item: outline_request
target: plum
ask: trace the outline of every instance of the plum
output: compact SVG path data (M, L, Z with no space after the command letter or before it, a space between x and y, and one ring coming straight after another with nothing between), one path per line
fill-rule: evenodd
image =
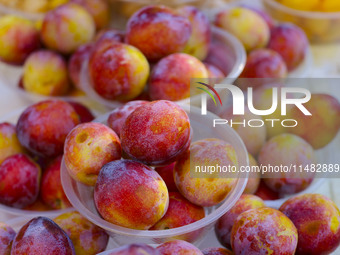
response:
M188 254L193 255L203 255L203 253L197 248L192 244L185 241L179 240L175 240L173 241L169 241L164 243L156 248L159 251L160 255L170 255L174 254L179 255L184 255Z
M90 110L89 108L88 108L84 105L80 103L72 101L68 101L68 102L74 109L78 115L81 123L92 122L90 121L94 120L94 116Z
M66 233L55 223L51 220L45 217L36 217L31 220L27 223L20 229L13 242L12 246L11 255L16 255L27 254L34 255L47 254L70 255L75 255L75 251L72 242Z
M249 173L248 180L247 184L243 192L243 194L253 194L257 191L260 184L261 178L261 173L260 171L258 172L253 171ZM254 157L250 154L248 152L249 162L249 166L254 168L255 167L259 167L257 162Z
M21 145L17 137L16 130L15 126L9 123L5 122L1 123L0 124L0 164L8 157L14 155L14 154L23 153L25 152L25 150Z
M73 84L76 88L81 89L80 81L80 77L83 63L88 59L90 55L93 48L93 44L92 43L88 43L80 46L77 49L72 55L69 60L68 65L68 72L71 80Z
M204 175L205 178L192 178L191 174L194 173L197 166L202 167L214 166L218 165L222 167L238 166L238 161L235 149L228 143L219 139L202 139L191 144L190 151L187 152L176 161L174 172L174 177L177 188L184 197L194 204L201 206L213 206L223 201L234 187L237 179L230 176L223 175L217 172L208 175Z
M117 108L111 112L108 118L107 123L109 127L115 131L118 136L120 136L121 131L127 117L135 110L139 107L149 102L142 100L134 100L136 101L131 101L127 103L122 106Z
M270 171L270 166L272 167L281 168L281 166L286 168L292 166L300 166L304 167L316 163L316 157L313 148L305 141L300 137L290 134L283 134L271 138L262 148L258 157L258 163L267 168L268 171L264 171L263 176L265 184L272 190L278 192L281 196L287 194L293 194L301 191L307 188L313 180L315 173L309 172L292 171Z
M215 232L218 239L221 244L227 248L231 249L231 234L232 228L236 221L238 216L244 212L253 209L265 207L264 201L260 198L256 196L247 194L243 194L231 209L218 220L215 226Z
M131 244L113 250L108 253L108 255L159 255L159 253L152 247L145 244Z
M29 56L25 62L24 66L23 77L23 87L26 91L43 95L48 96L58 96L65 95L69 91L70 85L66 63L62 56L52 51L46 50L41 50L33 53Z
M243 44L248 52L249 51L256 49L265 47L269 41L270 32L269 28L266 22L260 15L253 11L249 9L241 7L235 7L230 9L222 11L216 15L215 25L224 29L237 37Z
M71 0L70 2L81 5L83 7L90 13L93 19L96 26L96 29L99 30L104 28L108 26L110 21L110 8L108 3L104 0Z
M340 213L338 208L332 200L320 194L304 194L298 196L292 197L282 204L279 210L285 214L292 221L296 227L298 232L298 243L296 253L297 255L308 254L313 255L326 254L330 254L340 245L340 229L339 225L340 219Z
M193 6L185 6L178 9L177 12L184 17L188 18L191 24L192 28L192 32L190 37L184 48L183 52L191 55L201 60L205 59L208 53L210 45L211 38L211 34L210 23L208 17L201 11L197 8Z
M149 90L150 98L153 100L167 100L176 101L184 99L190 97L190 80L193 78L208 78L208 72L204 65L201 61L194 57L184 53L175 53L163 58L155 65L153 69L150 77Z
M106 99L124 101L130 100L141 94L146 84L149 74L149 65L144 55L136 48L127 44L104 40L99 43L97 43L93 50L89 60L89 73L91 82L94 89L99 95Z
M207 248L202 251L204 255L232 255L235 254L231 251L224 248Z
M271 36L268 44L268 48L273 50L277 52L281 55L285 62L287 66L288 71L292 71L302 63L306 56L308 47L308 40L306 35L304 31L296 25L288 23L284 23L277 26L271 30Z
M76 254L89 255L94 255L99 253L105 250L107 246L109 238L108 234L104 230L97 226L92 223L84 217L78 212L74 211L70 212L64 213L54 218L54 222L61 228L62 228L65 232L70 238L74 246Z
M63 157L59 156L51 162L51 163L44 171L42 176L40 194L42 201L49 206L54 209L62 209L70 207L71 205L66 196L61 182L60 171L62 158Z
M205 217L205 213L203 208L199 206L193 204L184 198L180 193L176 192L169 192L169 206L167 211L165 215L154 225L149 230L162 230L175 228L187 225L197 221Z
M103 124L91 122L92 123L83 123L74 128L68 135L65 142L64 151L64 159L68 172L75 180L90 186L94 186L96 182L100 169L107 163L121 158L121 146L119 138L113 130Z
M0 18L0 60L10 64L21 65L31 53L37 50L41 47L39 33L33 22L17 16L5 15Z
M33 153L41 156L50 157L54 157L62 154L65 140L67 135L74 127L80 123L78 115L72 106L66 102L54 99L56 100L46 100L29 106L21 115L16 126L17 135L20 142L23 146Z
M124 151L129 157L150 165L165 165L174 162L188 147L190 143L190 124L188 116L182 108L173 102L163 100L159 100L141 106L131 113L127 118L121 132L122 147Z
M257 82L255 79L249 80L252 81L256 81L249 84L249 82L244 82L247 84L241 84L240 87L245 90L248 87L258 87L262 86L267 83L268 84L276 81L287 76L287 67L282 57L277 52L270 49L258 49L250 52L248 56L246 64L244 69L239 78L261 78L261 80Z
M175 162L168 165L156 167L155 169L165 182L169 192L174 192L178 191L174 180L174 170Z
M312 94L310 101L304 104L304 105L312 115L310 116L304 115L299 109L295 107L290 109L287 113L288 118L294 119L299 123L296 127L289 129L290 133L300 136L313 146L314 149L321 149L332 141L336 136L340 128L340 102L336 98L331 95L323 94Z
M80 46L91 41L95 34L95 23L90 13L83 7L74 3L69 3L62 5L55 9L48 12L43 19L41 30L41 39L48 48L58 51L64 54L71 54Z
M140 49L149 61L156 61L164 57L173 53L182 52L188 42L192 32L192 28L189 20L182 16L178 15L175 11L168 7L152 5L153 6L146 6L135 13L128 21L126 29L126 42Z
M164 215L168 207L169 202L168 191L164 182L157 172L145 165L139 162L130 160L116 160L104 165L99 173L94 192L94 201L99 214L106 220L114 224L128 228L144 230L148 229L161 219Z
M12 229L13 228L2 222L0 222L0 254L5 255L10 255L12 244L14 239L16 235L16 232Z
M235 254L253 255L258 254L281 254L294 255L297 247L298 237L297 229L289 218L279 211L271 208L259 208L246 211L239 215L233 226L231 236L231 244Z
M4 160L0 167L0 203L17 208L22 208L31 204L35 202L38 197L39 189L40 185L41 171L40 167L31 159L27 156L23 154L16 154L11 156Z

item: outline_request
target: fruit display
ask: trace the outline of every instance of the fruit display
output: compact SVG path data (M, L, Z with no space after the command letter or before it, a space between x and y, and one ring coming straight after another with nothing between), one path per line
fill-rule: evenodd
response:
M120 31L111 0L41 0L34 2L25 0L20 3L15 0L8 6L37 14L42 18L35 22L17 11L0 17L0 76L9 69L8 77L16 76L15 87L28 95L40 95L41 100L0 120L0 255L28 254L103 255L255 255L269 254L278 255L333 254L340 246L340 212L335 192L328 197L314 193L318 184L339 172L337 152L340 124L340 103L338 94L324 91L319 83L311 84L308 79L298 79L301 83L296 87L292 78L307 66L315 49L309 45L310 34L291 20L282 23L268 7L271 3L300 12L319 12L321 16L339 8L332 0L297 1L285 0L263 0L263 8L237 2L209 10L193 5L169 3L165 5L139 3L116 0L128 18ZM103 116L92 108L90 98L105 109ZM79 96L85 99L85 105L78 100Z
M46 100L28 107L19 115L16 125L6 122L0 123L0 147L2 157L0 167L0 186L0 204L1 210L11 213L22 215L33 213L66 209L71 206L66 196L61 183L60 174L62 156L65 139L67 134L77 125L87 120L91 121L93 116L89 109L79 103L69 102L58 100ZM12 208L17 210L12 212Z

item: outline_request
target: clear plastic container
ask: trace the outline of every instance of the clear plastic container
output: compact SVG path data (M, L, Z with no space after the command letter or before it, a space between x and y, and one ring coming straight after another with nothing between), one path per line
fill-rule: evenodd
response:
M290 8L283 5L275 0L262 0L265 8L276 20L283 22L291 22L301 27L305 31L311 42L316 43L325 43L340 42L340 12L321 12L303 11Z
M62 163L61 173L62 183L66 194L73 206L88 219L95 224L106 230L111 236L115 245L122 245L132 243L137 243L158 244L173 239L181 239L188 240L196 244L213 228L215 222L232 207L241 195L247 182L247 176L239 174L236 185L229 194L227 198L217 206L206 208L206 217L198 221L188 225L174 229L153 231L143 230L137 230L121 227L108 222L100 217L96 209L93 199L93 188L77 182L71 178L67 171L66 166ZM248 165L248 157L245 146L240 138L234 130L226 125L220 125L214 129L210 128L205 124L218 116L209 113L205 116L202 116L199 108L184 105L183 108L186 112L190 112L190 118L193 135L192 142L204 138L217 138L222 139L230 143L235 149L237 153L240 165ZM96 120L96 121L105 123L109 113Z
M246 61L247 56L244 48L242 44L231 34L216 27L212 26L213 41L221 42L225 46L224 50L229 53L226 57L226 62L228 62L228 66L225 66L224 71L228 73L227 77L225 79L229 82L234 81L240 75L244 68ZM87 96L101 104L113 109L122 105L123 103L116 101L109 100L105 99L96 93L91 84L89 74L87 61L85 61L82 68L80 80L80 84L81 88L87 95ZM189 104L190 100L200 100L200 95L179 101L177 103Z
M73 208L69 208L57 210L41 211L28 210L20 209L15 208L1 204L0 205L0 221L4 221L15 217L24 216L38 216L38 215L47 217L69 211L74 210ZM22 109L13 111L13 112L7 114L0 117L0 123L5 122L7 122L15 125L21 114L25 109L25 108Z

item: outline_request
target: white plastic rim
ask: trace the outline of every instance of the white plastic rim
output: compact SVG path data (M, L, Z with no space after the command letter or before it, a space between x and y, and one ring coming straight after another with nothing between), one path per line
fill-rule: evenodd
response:
M188 225L172 229L164 230L155 230L151 231L147 230L135 230L115 225L106 221L96 214L88 209L81 201L77 194L78 190L76 190L77 183L72 179L68 173L64 162L62 162L61 175L62 183L66 194L69 200L76 210L77 210L90 221L100 227L116 235L120 235L129 237L148 238L168 238L182 235L199 230L210 225L216 221L229 210L230 210L242 194L248 179L246 174L242 178L238 178L237 183L224 202L222 202L220 206L204 218ZM244 143L235 131L230 127L225 125L226 132L232 136L229 142L235 146L237 143L238 150L243 152L241 156L238 152L239 165L249 165L248 155ZM182 107L187 113L191 112L201 117L199 108L183 105ZM109 113L95 120L97 122L102 122L107 119ZM207 113L207 118L218 118L217 116L211 113Z
M244 47L239 40L229 33L219 28L212 26L212 33L222 38L227 42L226 46L230 47L235 55L235 62L233 67L225 79L225 81L232 82L238 78L244 68L247 59L247 55ZM80 79L80 84L81 88L89 97L107 107L113 109L122 106L124 103L118 101L108 100L104 98L97 94L97 93L92 86L89 75L88 66L88 60L83 63ZM189 104L191 100L200 100L200 96L196 96L182 100L176 102L182 104Z

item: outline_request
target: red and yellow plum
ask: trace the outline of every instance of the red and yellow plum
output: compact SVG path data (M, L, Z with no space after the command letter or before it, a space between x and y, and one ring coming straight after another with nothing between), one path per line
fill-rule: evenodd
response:
M223 11L217 14L215 21L215 25L224 29L234 35L242 42L248 52L249 51L259 48L262 48L266 46L268 42L270 34L269 28L266 22L260 15L253 11L249 9L241 7L236 7Z
M169 206L167 211L165 215L155 225L150 228L150 230L162 230L175 228L187 225L197 221L205 217L205 213L203 208L199 206L193 204L184 198L180 193L176 192L169 192Z
M308 47L308 40L306 35L304 31L296 25L288 23L284 23L277 26L271 30L271 36L268 44L268 48L273 50L277 52L281 55L285 62L287 66L288 71L292 71L302 63L306 56Z
M281 206L279 210L285 214L293 222L297 229L298 233L298 242L296 254L299 255L308 254L313 255L326 254L330 254L340 245L340 228L339 224L340 220L340 212L335 203L328 198L320 194L303 194L289 199L284 203Z
M94 191L94 201L97 209L101 216L107 221L114 224L128 228L144 230L148 229L161 219L167 211L169 200L168 191L164 182L157 172L145 165L139 162L130 160L116 160L105 165L100 171Z
M96 44L90 57L89 62L89 73L92 84L93 87L98 94L104 98L111 100L127 101L136 97L142 93L146 84L149 74L149 65L144 55L136 48L127 44L104 40Z
M184 53L176 53L168 56L160 60L154 67L150 76L149 93L152 100L168 100L175 101L184 99L190 97L190 80L193 78L208 78L208 72L204 65L201 61L194 57Z
M253 209L265 207L264 201L258 197L253 195L243 194L240 198L231 209L218 220L215 226L215 232L217 237L221 244L227 248L231 249L231 234L232 228L236 221L238 216L242 213L251 209Z
M65 231L65 232L70 238L74 246L76 254L89 255L94 255L99 253L105 250L107 246L109 238L108 234L104 230L97 226L92 223L80 214L79 212L74 211L70 212L64 213L53 219L58 226Z
M126 42L136 47L143 52L144 55L151 61L156 61L164 57L173 53L182 52L188 42L192 32L191 22L186 18L175 13L176 12L168 7L155 5L145 7L136 12L128 21L126 31Z
M41 30L41 38L44 44L50 49L58 51L64 54L71 54L80 46L91 41L95 34L95 23L90 13L83 7L74 3L68 3L63 5L62 5L55 9L48 12L43 19Z
M216 139L204 139L192 143L189 150L183 156L179 158L175 165L174 173L174 177L177 188L184 197L194 204L201 206L213 206L223 201L234 187L236 183L236 178L228 177L217 171L213 173L205 173L203 178L192 178L190 173L195 173L197 166L204 168L218 165L222 167L238 166L238 161L235 149L229 144L222 140Z
M71 105L61 100L46 100L29 106L21 115L16 126L17 135L20 142L23 146L33 153L41 156L50 157L54 157L62 154L65 140L67 135L74 127L80 123L78 115Z
M190 143L190 124L188 116L182 108L176 104L169 101L161 100L159 101L154 101L141 106L129 115L126 120L121 131L121 135L122 147L125 153L132 158L150 165L165 165L174 162L182 153L186 151Z
M87 185L94 186L96 182L100 169L107 163L121 158L121 144L119 139L115 132L103 124L92 122L90 123L83 123L74 128L68 135L65 142L64 153L64 161L70 176L76 180Z
M249 161L249 165L253 171L249 173L248 180L247 184L243 192L243 194L253 194L257 191L260 184L261 178L261 174L260 170L259 172L253 170L259 170L259 167L257 162L254 157L250 154L248 152Z
M262 254L281 254L294 255L297 247L298 237L297 229L289 218L279 211L271 208L259 208L246 211L239 215L233 226L231 236L231 244L235 254L245 254L249 255Z
M69 90L70 84L68 75L67 64L62 56L52 51L46 50L41 50L33 53L28 57L24 65L23 78L23 87L26 91L43 95L48 96L60 96L66 94Z
M19 65L23 64L27 57L33 52L37 50L41 47L39 35L39 31L35 27L33 22L17 16L6 15L0 18L0 59L6 63Z

